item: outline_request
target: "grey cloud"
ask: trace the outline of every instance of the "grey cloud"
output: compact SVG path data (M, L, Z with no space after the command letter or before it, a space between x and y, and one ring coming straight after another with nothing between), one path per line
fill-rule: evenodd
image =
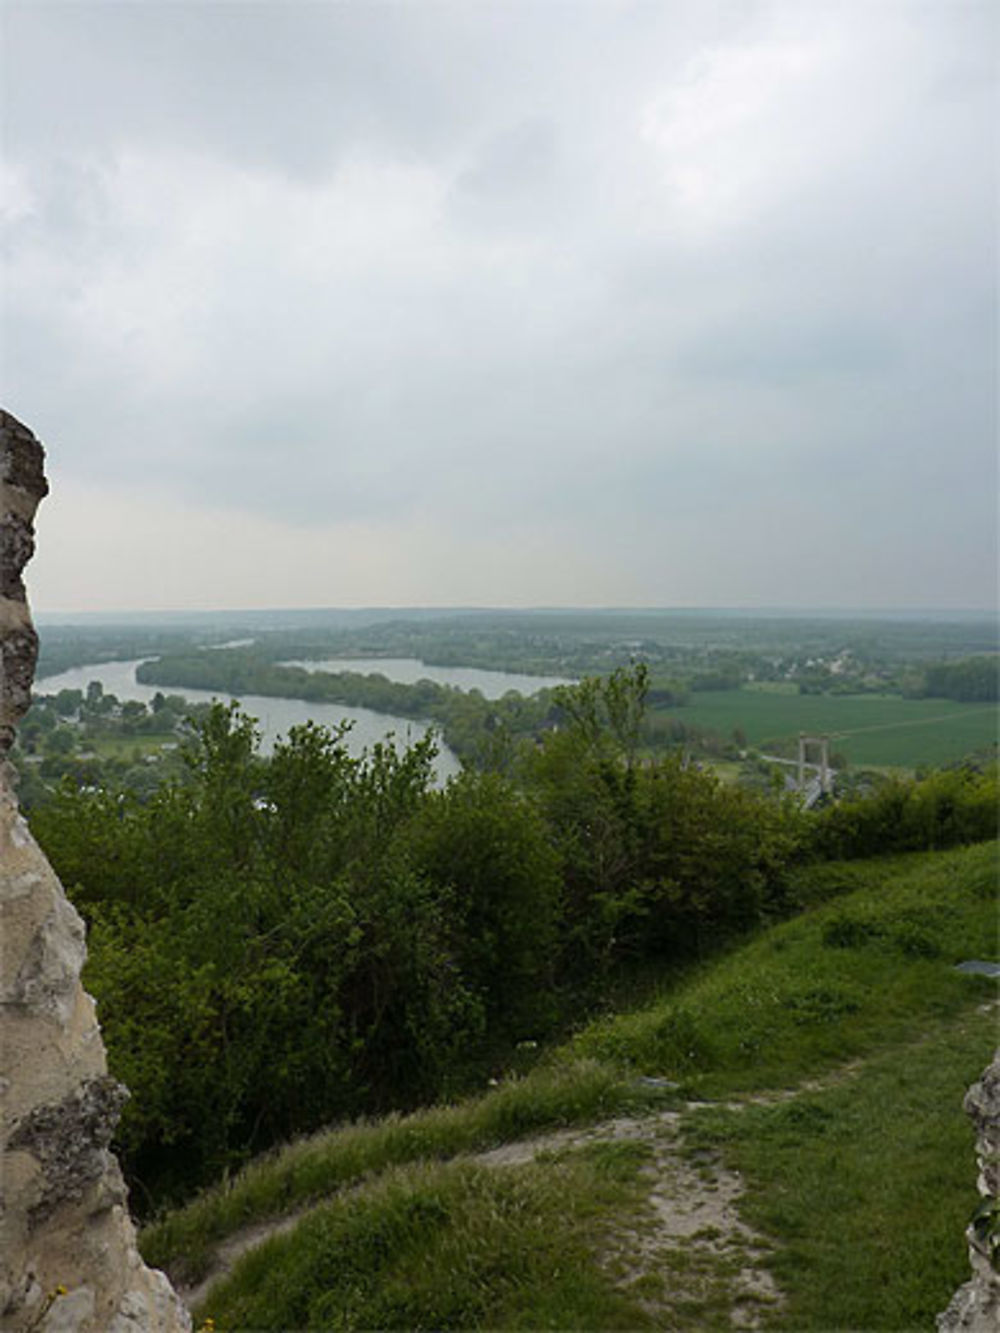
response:
M612 15L573 13L560 6L435 4L431 6L325 4L286 0L279 4L245 3L57 3L10 3L6 15L10 56L4 73L9 82L8 134L11 143L62 151L68 143L114 147L131 142L181 143L306 176L327 170L347 147L378 142L402 153L439 153L484 123L508 121L518 107L547 100L549 80L580 61L579 48L588 28L614 26ZM46 70L59 70L60 98L48 100L37 97Z
M868 376L883 372L897 359L896 349L886 333L849 322L815 322L806 326L793 320L775 327L749 316L738 327L717 329L703 335L678 353L676 364L680 371L725 380L756 379L789 385L821 377L861 375Z
M401 34L377 8L311 5L157 4L12 5L7 16L8 35L21 53L6 71L10 84L8 131L11 141L61 152L69 143L113 150L132 142L179 144L273 165L293 174L324 169L354 135L372 133L381 118L379 93L388 70L405 75L406 66L393 59ZM59 99L39 97L40 76L45 69L59 68L63 83ZM402 109L408 104L405 85L392 77L394 97ZM433 97L429 95L424 115L433 120Z
M479 152L473 162L457 175L451 190L450 211L457 224L535 232L552 230L563 224L571 186L562 168L555 125L547 119L531 118L492 136Z
M599 531L624 587L645 576L627 561L657 562L661 546L707 570L702 586L723 586L752 546L754 578L795 579L764 531L776 515L807 512L821 490L824 532L873 556L873 535L857 531L858 513L892 512L892 542L916 560L933 525L955 588L968 586L974 542L987 551L996 524L982 498L995 471L995 173L989 152L995 96L981 69L993 22L979 6L929 7L916 25L893 7L844 4L807 21L799 4L506 5L160 4L5 5L4 151L30 202L5 228L4 376L20 413L52 441L64 476L234 509L298 529L421 518L457 543L506 526L588 550Z

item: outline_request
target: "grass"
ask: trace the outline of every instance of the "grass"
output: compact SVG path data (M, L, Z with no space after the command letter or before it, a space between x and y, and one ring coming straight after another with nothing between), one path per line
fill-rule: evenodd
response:
M989 1060L996 1037L996 1015L974 1012L932 1024L919 1040L883 1052L841 1084L774 1106L750 1106L737 1113L718 1110L697 1113L687 1121L687 1140L694 1149L722 1152L727 1165L740 1171L748 1188L741 1209L745 1218L775 1243L768 1263L785 1296L784 1306L770 1318L770 1326L785 1329L927 1329L969 1272L963 1232L976 1201L973 1131L961 1108L964 1091Z
M953 964L970 957L997 957L997 845L992 843L940 854L897 857L841 868L860 887L773 929L719 961L672 994L633 1013L611 1017L591 1025L575 1039L573 1050L579 1056L626 1066L638 1073L677 1080L687 1094L710 1097L788 1085L893 1042L908 1039L934 1019L959 1013L973 999L994 993L989 979L955 973ZM838 885L834 866L815 870L824 892Z
M797 737L799 731L834 736L833 749L844 754L853 766L888 766L909 768L951 762L998 740L998 712L995 705L971 704L939 699L909 700L890 695L801 695L783 690L742 689L695 694L689 704L670 713L680 720L727 737L739 726L753 747L778 738Z
M739 781L742 773L742 763L737 761L717 760L713 759L707 762L702 766L707 768L722 782L728 784L734 784Z
M177 742L176 734L170 730L160 733L146 733L130 736L100 736L87 741L87 747L103 760L121 759L133 762L141 762L151 755L158 755L165 744Z
M470 1151L490 1148L544 1129L588 1123L623 1110L633 1110L664 1102L664 1094L654 1089L641 1089L610 1066L590 1061L567 1061L537 1069L525 1078L509 1081L487 1094L455 1105L434 1107L405 1116L389 1116L377 1122L353 1124L292 1143L276 1153L257 1159L236 1176L144 1229L139 1240L145 1260L182 1280L195 1281L207 1270L215 1242L250 1223L277 1216L393 1166L427 1159L442 1161Z
M397 1167L346 1197L339 1197L306 1218L292 1235L275 1238L242 1259L229 1279L214 1291L197 1315L213 1317L218 1328L353 1330L379 1328L431 1329L510 1328L640 1329L654 1326L639 1304L620 1291L595 1261L595 1250L610 1219L628 1205L639 1206L643 1192L639 1174L647 1155L639 1144L605 1145L515 1168L491 1170L466 1164Z
M761 1312L766 1325L784 1328L906 1328L928 1325L966 1273L962 1228L976 1197L971 1132L960 1107L964 1089L987 1061L996 1019L980 1011L996 989L988 979L954 972L958 960L997 957L997 844L804 869L794 887L799 901L816 904L797 918L767 930L638 1010L592 1023L533 1072L468 1102L336 1130L289 1146L144 1231L141 1244L146 1259L190 1280L205 1271L215 1241L245 1225L325 1198L295 1229L245 1256L204 1307L221 1328L613 1328L654 1326L691 1329L728 1326L734 1253L676 1253L670 1261L687 1269L647 1273L624 1294L593 1256L624 1215L643 1219L642 1143L599 1146L497 1171L449 1159L559 1125L586 1125L684 1095L719 1099L783 1089L827 1075L828 1086L771 1104L693 1111L684 1120L691 1153L723 1156L749 1183L743 1214L774 1243L768 1262L788 1299L783 1308ZM680 1092L638 1086L638 1074L677 1080Z

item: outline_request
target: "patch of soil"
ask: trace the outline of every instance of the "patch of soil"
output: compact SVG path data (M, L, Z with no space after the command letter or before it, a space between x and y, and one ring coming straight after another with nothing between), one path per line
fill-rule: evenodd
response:
M235 1232L220 1242L214 1253L211 1267L206 1274L197 1284L188 1286L174 1282L174 1286L181 1301L190 1310L204 1301L214 1286L227 1277L239 1259L245 1254L271 1238L292 1231L313 1208L321 1205L313 1205L274 1219L268 1219Z
M665 1327L702 1328L709 1314L735 1328L758 1329L764 1309L780 1303L781 1294L765 1265L769 1244L741 1220L737 1205L745 1187L739 1174L724 1167L719 1157L706 1155L694 1162L682 1153L677 1118L658 1117L657 1131L643 1136L654 1152L646 1173L649 1183L646 1216L617 1231L610 1239L605 1262L650 1313L668 1318Z

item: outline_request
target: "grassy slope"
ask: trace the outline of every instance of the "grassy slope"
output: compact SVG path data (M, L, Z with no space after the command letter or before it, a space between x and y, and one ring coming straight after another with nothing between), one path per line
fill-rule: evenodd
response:
M815 897L850 884L858 887L760 936L644 1010L595 1023L541 1069L473 1102L323 1136L294 1146L145 1233L146 1255L175 1269L205 1253L214 1239L251 1220L365 1179L347 1201L335 1199L292 1233L247 1257L207 1305L222 1327L283 1328L440 1327L639 1327L647 1320L642 1308L615 1291L591 1257L617 1213L635 1207L639 1163L627 1154L544 1162L494 1176L467 1165L431 1165L437 1159L555 1124L595 1121L643 1096L629 1079L639 1072L678 1079L686 1092L718 1098L793 1085L863 1058L853 1077L778 1105L690 1115L691 1151L719 1151L742 1169L750 1185L745 1211L775 1241L774 1270L789 1299L786 1311L771 1317L793 1328L927 1326L965 1272L961 1227L975 1196L971 1136L960 1107L964 1087L987 1060L996 1023L978 1010L993 990L988 981L955 973L952 964L969 956L996 957L996 846L986 845L953 852L899 858L813 872ZM699 1327L699 1312L662 1312L657 1326ZM706 1308L701 1327L717 1323ZM292 1312L286 1292L300 1292Z
M235 1179L203 1193L191 1203L144 1229L141 1248L148 1261L185 1280L196 1280L206 1271L215 1242L247 1225L282 1214L393 1167L419 1161L442 1161L480 1149L486 1149L555 1127L587 1124L622 1111L636 1111L664 1101L663 1093L640 1089L609 1065L588 1061L564 1061L457 1105L434 1107L402 1117L393 1115L372 1123L361 1122L296 1142L251 1163Z
M811 734L827 733L836 737L834 748L845 754L852 765L898 766L909 767L947 763L997 740L997 706L969 704L939 699L908 700L888 695L827 696L790 694L766 690L743 689L695 694L688 705L671 713L681 721L728 737L737 726L743 729L751 746L782 737L795 737L801 729Z
M396 1167L354 1194L337 1198L308 1216L291 1235L275 1238L243 1261L237 1274L212 1296L207 1307L222 1329L374 1329L561 1328L628 1329L652 1326L639 1307L614 1288L593 1263L591 1248L610 1214L642 1199L638 1171L644 1156L641 1145L596 1145L590 1151L502 1172L464 1163Z
M747 1184L742 1213L776 1243L771 1268L787 1299L776 1325L788 1329L927 1329L968 1270L963 1231L976 1202L973 1133L960 1108L963 1089L980 1074L997 1036L995 1013L974 1012L933 1023L922 1039L890 1048L872 1059L853 1079L776 1106L750 1106L737 1113L714 1109L692 1117L686 1136L691 1149L721 1151L728 1165L739 1170Z
M906 855L840 867L824 866L801 872L800 895L817 898L845 883L859 887L765 933L692 979L675 995L655 1005L591 1025L573 1044L577 1055L627 1064L639 1073L677 1078L687 1094L715 1097L789 1084L836 1064L918 1034L930 1019L959 1013L989 982L954 972L951 965L969 957L996 958L996 844L986 844L958 851Z

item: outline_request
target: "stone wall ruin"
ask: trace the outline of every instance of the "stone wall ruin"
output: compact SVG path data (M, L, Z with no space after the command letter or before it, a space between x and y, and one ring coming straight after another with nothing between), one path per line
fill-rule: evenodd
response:
M976 1131L976 1153L979 1170L978 1183L982 1204L979 1214L982 1224L970 1223L966 1233L972 1276L954 1295L948 1307L937 1319L938 1333L994 1333L1000 1326L1000 1271L996 1265L999 1257L993 1251L997 1228L1000 1224L1000 1048L979 1080L969 1088L964 1100L964 1107Z
M190 1319L164 1275L146 1267L138 1253L122 1175L109 1146L127 1091L110 1076L93 1001L79 982L86 951L84 925L19 813L8 756L18 721L28 707L38 647L21 573L34 551L33 514L47 491L43 448L28 428L0 410L0 1330L9 1333L179 1333L190 1329Z

